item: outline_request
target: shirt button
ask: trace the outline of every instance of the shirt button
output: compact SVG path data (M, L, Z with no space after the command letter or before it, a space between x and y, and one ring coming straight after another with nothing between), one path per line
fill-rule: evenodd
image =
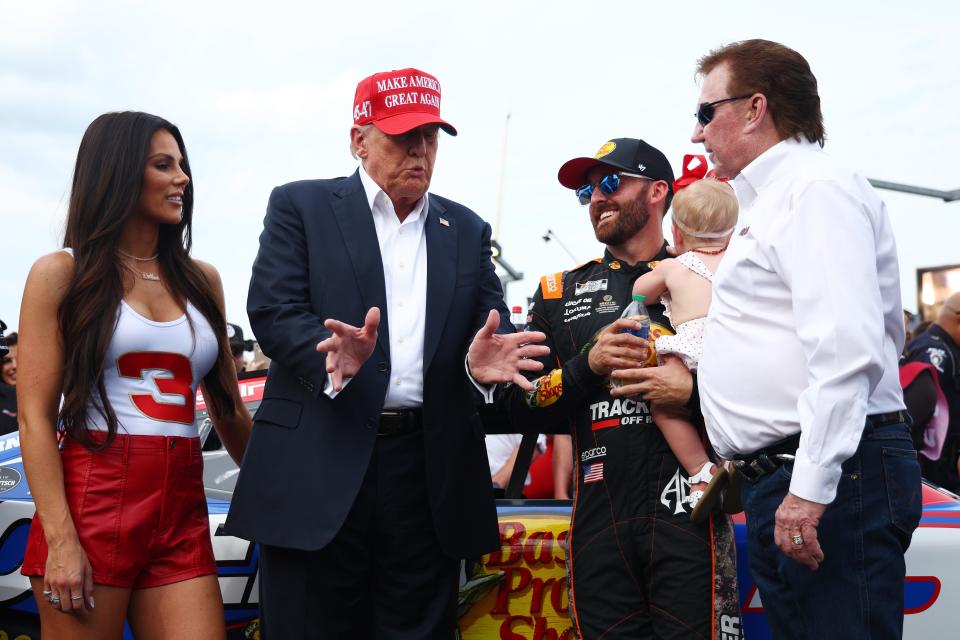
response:
M405 340L403 337L401 337L398 339L398 343L400 344L403 344Z
M404 306L404 302L401 300L397 301L397 307L402 307Z
M398 379L395 382L396 387L401 385L401 381L402 380Z
M404 269L405 267L405 263L400 261L399 266L400 269Z

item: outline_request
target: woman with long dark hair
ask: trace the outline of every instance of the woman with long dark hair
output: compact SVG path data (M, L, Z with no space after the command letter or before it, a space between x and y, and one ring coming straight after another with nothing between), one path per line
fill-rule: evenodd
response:
M120 638L126 617L138 638L223 638L224 620L202 484L202 459L194 419L195 393L199 383L220 437L232 457L239 462L250 432L250 417L239 396L226 330L222 284L214 267L190 258L193 188L185 146L179 130L165 119L142 112L103 114L89 126L79 147L62 250L39 259L30 270L21 306L18 393L21 449L37 512L32 524L22 572L31 578L44 638Z

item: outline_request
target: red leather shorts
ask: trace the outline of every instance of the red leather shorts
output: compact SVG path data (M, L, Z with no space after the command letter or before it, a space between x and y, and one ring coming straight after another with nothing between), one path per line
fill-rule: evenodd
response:
M69 437L65 438L62 453L66 498L80 542L91 563L94 583L129 588L149 588L216 573L202 479L203 464L199 438L119 435L104 451L91 452ZM47 545L39 519L35 514L30 530L22 573L27 576L42 576L45 572Z

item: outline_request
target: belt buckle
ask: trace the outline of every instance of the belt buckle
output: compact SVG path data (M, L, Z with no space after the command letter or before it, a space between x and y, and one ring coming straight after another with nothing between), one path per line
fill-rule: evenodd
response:
M409 410L401 409L388 409L380 411L380 422L377 433L377 437L391 437L405 434L411 431L415 417L413 413Z
M784 464L794 462L795 456L788 454L777 454L770 456L765 453L761 453L751 459L743 460L733 460L733 468L745 478L751 481L755 481L766 475L774 471Z

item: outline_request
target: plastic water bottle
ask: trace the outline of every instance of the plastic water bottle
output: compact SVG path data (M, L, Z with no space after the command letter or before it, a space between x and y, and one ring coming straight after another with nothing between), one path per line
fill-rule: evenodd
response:
M644 304L645 296L641 295L633 295L631 301L621 314L620 318L628 318L636 321L640 324L640 328L636 329L626 329L622 332L632 334L647 340L649 336L650 326L650 319L649 314ZM611 387L617 387L622 386L622 382L615 378L610 377L610 383ZM643 366L642 363L637 366Z
M631 333L646 340L649 336L650 324L650 317L644 303L646 297L642 295L633 295L630 303L624 310L620 317L635 320L641 324L640 329L625 329L624 332Z
M513 306L511 309L511 323L516 327L518 331L523 331L525 326L525 319L523 315L521 306Z

